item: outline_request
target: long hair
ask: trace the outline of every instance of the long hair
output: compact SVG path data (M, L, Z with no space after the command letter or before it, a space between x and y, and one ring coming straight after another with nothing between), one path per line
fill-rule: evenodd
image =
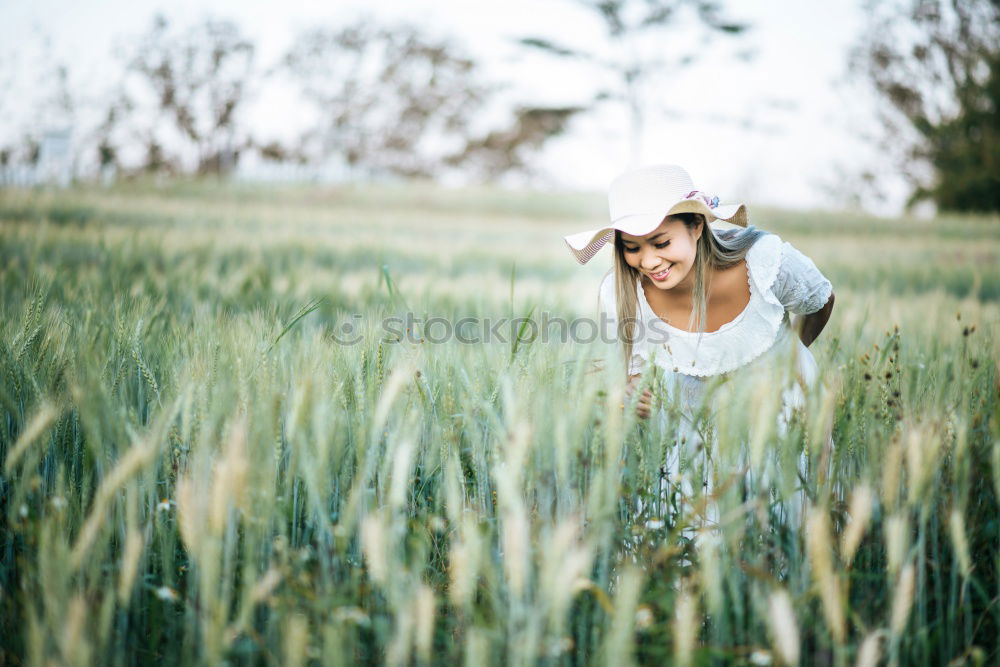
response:
M726 269L745 259L747 252L760 237L767 233L752 226L742 229L714 230L707 223L703 215L694 213L680 213L669 217L681 220L690 232L694 232L700 224L704 226L696 247L696 254L693 268L694 272L693 305L688 327L692 331L704 331L706 317L708 286L705 278L711 269ZM614 241L614 272L617 316L627 373L631 359L635 336L638 307L637 285L642 274L626 262L620 232L616 230Z

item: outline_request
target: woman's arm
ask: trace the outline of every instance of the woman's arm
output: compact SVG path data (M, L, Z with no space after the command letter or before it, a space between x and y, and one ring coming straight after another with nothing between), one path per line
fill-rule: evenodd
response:
M805 346L809 346L820 334L825 327L830 318L834 304L834 295L832 291L826 303L820 310L802 317L799 329L799 336Z

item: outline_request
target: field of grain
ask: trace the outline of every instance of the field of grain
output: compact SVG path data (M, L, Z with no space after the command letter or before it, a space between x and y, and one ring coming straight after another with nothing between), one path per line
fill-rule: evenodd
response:
M611 263L607 249L583 268L566 251L560 235L603 224L602 197L402 186L371 188L263 188L192 183L0 194L0 664L547 664L995 664L1000 658L1000 383L1000 220L962 217L883 220L856 215L753 210L751 220L806 252L833 282L837 298L833 319L813 348L824 378L804 413L779 433L768 392L753 386L729 387L712 423L718 450L710 492L662 478L663 461L679 446L673 420L638 421L623 405L622 368L612 344L535 336L530 325L503 326L487 341L465 343L444 332L455 321L594 317L598 282ZM385 322L408 313L419 321L392 334Z

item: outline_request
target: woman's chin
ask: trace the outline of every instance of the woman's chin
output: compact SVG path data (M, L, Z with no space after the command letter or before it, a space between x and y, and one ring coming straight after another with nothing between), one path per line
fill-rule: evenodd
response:
M660 280L655 279L650 276L647 276L650 284L654 287L661 290L669 290L676 286L677 281L673 275L671 274Z

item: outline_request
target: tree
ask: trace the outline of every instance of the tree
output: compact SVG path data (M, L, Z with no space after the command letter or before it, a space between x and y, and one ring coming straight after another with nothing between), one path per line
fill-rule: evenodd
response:
M577 4L598 17L610 43L610 53L605 56L594 50L584 51L537 36L527 36L520 39L520 44L558 58L575 60L593 66L610 74L617 84L609 89L599 89L586 107L608 101L623 103L628 115L630 158L633 164L639 162L650 97L656 92L650 87L661 74L692 65L698 60L706 42L714 35L737 36L749 29L746 24L722 17L719 3L709 0L577 0ZM705 31L694 43L685 45L676 40L666 49L665 34L681 35L680 30L670 30L686 18L691 19ZM741 57L746 59L752 56L746 51ZM684 17L684 11L689 11L692 16ZM674 52L678 44L685 48Z
M469 139L462 151L447 157L448 164L464 167L491 180L509 172L530 170L529 155L541 148L550 138L562 134L571 118L581 111L580 107L543 108L535 107L524 107L515 110L515 119L510 127L490 131L480 138Z
M475 63L444 41L431 42L410 26L388 28L360 22L339 30L314 29L301 36L283 60L284 68L300 86L303 96L318 112L319 122L300 138L300 151L314 160L338 153L351 168L413 176L429 176L447 153L455 150L467 131L470 115L481 107L489 90L474 78Z
M561 132L574 109L519 109L510 127L483 129L475 120L484 109L497 87L481 80L475 61L448 40L433 40L409 24L389 27L361 21L338 30L314 29L300 36L282 61L281 68L297 83L303 96L316 112L318 121L300 137L297 147L284 152L315 162L334 155L341 156L350 168L373 174L393 174L408 177L431 177L452 166L489 176L526 166L526 154L541 147L549 137ZM532 118L547 120L532 124Z
M151 29L135 43L131 52L125 54L127 74L123 95L108 111L107 120L112 123L120 121L127 125L130 138L123 143L141 145L141 163L148 169L194 170L198 173L225 173L234 166L240 152L248 143L250 137L239 121L253 73L254 47L232 22L208 20L178 35L172 33L165 18L157 15ZM114 151L111 140L103 136L104 152Z
M994 0L900 0L894 3L870 2L867 8L870 23L851 54L851 70L872 86L881 104L879 113L883 134L880 148L913 188L909 204L930 199L941 209L960 211L1000 211L1000 127L1000 4Z

